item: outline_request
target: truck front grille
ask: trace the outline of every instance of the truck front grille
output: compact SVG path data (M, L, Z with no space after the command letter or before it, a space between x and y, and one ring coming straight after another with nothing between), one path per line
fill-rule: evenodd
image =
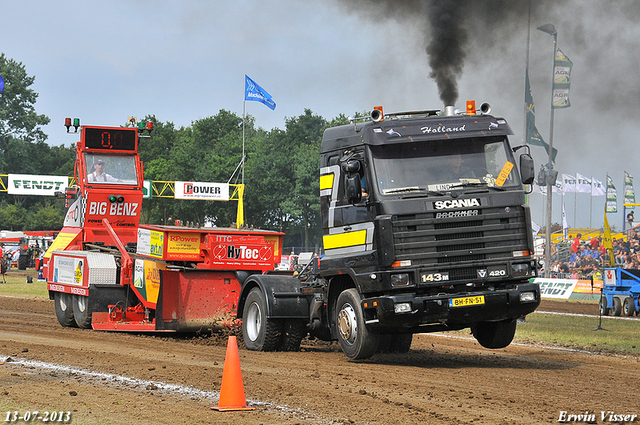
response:
M513 260L513 252L528 249L524 208L520 206L508 207L483 208L470 217L436 218L436 213L428 212L417 214L397 215L392 217L395 255L396 260L411 260L413 266L429 268L435 266L439 271L449 270L450 280L477 278L477 266L484 262L498 260Z

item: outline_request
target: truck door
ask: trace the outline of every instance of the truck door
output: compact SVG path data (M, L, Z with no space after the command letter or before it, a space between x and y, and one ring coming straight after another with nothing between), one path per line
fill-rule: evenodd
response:
M321 204L323 223L323 243L326 256L337 256L360 255L365 252L373 250L373 237L374 227L373 218L368 205L368 188L370 188L363 151L357 151L344 155L336 154L329 157L327 162L328 166L322 167L320 183L321 195Z

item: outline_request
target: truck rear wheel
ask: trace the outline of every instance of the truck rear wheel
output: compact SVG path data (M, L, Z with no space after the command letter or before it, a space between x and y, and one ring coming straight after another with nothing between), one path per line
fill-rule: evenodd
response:
M623 307L623 311L624 315L628 317L632 317L634 315L635 309L635 303L633 298L632 297L628 297L624 299Z
M54 298L55 310L56 316L61 326L66 327L77 327L74 316L73 309L73 295L60 292L54 292Z
M92 312L89 307L89 298L85 296L75 295L74 294L72 304L73 302L73 313L77 326L82 329L91 329Z
M616 316L620 316L622 312L622 303L620 299L621 298L614 297L613 302L614 307L613 308L613 315Z
M344 354L351 359L365 359L370 357L377 351L379 343L379 335L370 332L365 325L359 297L357 290L352 288L344 291L338 296L335 312L335 321L338 332L338 341Z
M601 297L599 304L600 314L604 316L608 316L610 313L610 308L608 308L607 304L607 300L605 297Z
M517 323L516 319L511 321L493 322L482 322L474 324L471 328L473 335L483 348L496 349L507 347L512 341L516 331Z
M244 343L247 349L254 351L274 351L280 349L282 341L283 322L281 320L267 319L266 314L267 307L264 295L259 288L253 288L249 293L246 299L243 311L243 319L242 326Z

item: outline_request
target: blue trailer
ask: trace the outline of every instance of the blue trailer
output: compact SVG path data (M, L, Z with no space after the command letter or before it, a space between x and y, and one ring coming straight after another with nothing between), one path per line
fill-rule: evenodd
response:
M604 282L601 300L600 301L600 311L602 315L610 315L619 316L622 314L629 317L640 314L640 307L638 303L640 295L640 270L633 269L611 268L606 268L604 275Z

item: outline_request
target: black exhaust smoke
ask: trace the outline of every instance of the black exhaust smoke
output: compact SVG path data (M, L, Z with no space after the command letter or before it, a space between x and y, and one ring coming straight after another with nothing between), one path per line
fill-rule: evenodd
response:
M469 48L470 34L482 34L481 39L484 47L492 47L496 42L509 43L512 34L521 33L527 30L529 6L534 20L538 10L549 9L565 4L568 0L487 0L483 1L459 0L336 0L343 7L350 11L370 18L375 21L390 19L407 24L419 25L425 37L426 50L431 71L428 76L435 81L444 106L455 105L458 98L458 80L462 75Z
M436 81L440 97L445 106L454 105L458 97L457 79L462 75L465 56L464 46L467 40L467 33L462 24L462 2L454 0L439 0L430 2L426 7L427 17L431 30L431 37L426 49L431 69L430 77Z

